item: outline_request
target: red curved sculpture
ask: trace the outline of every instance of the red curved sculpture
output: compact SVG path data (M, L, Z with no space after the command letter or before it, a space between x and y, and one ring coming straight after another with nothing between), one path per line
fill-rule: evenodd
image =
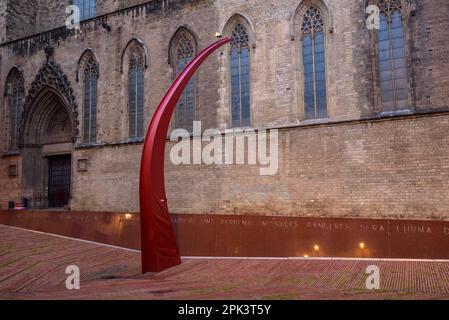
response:
M140 210L141 232L142 272L158 272L177 265L181 263L180 255L170 217L167 204L164 179L164 162L166 135L168 131L170 120L179 99L192 76L209 55L225 44L231 42L230 38L224 38L212 44L202 51L189 63L172 84L157 108L151 121L144 143L140 173Z

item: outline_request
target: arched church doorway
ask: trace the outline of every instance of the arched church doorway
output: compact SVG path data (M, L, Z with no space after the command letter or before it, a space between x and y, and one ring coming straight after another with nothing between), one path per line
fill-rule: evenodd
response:
M72 165L73 135L73 115L63 97L53 87L45 87L33 100L24 120L23 143L22 147L23 163L23 195L30 207L35 209L54 208L63 208L69 205L71 194Z

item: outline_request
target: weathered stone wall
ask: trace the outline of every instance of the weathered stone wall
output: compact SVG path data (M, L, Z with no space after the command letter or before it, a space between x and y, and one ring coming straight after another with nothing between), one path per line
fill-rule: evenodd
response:
M36 33L37 19L37 12L39 5L39 0L22 0L20 1L7 1L6 22L6 40L11 40L19 38Z
M60 27L64 26L68 15L65 11L70 1L40 0L23 0L19 1L13 0L4 0L0 5L0 21L2 18L2 12L5 12L5 21L3 26L0 24L1 29L4 35L0 34L1 43L21 38ZM150 1L138 0L125 1L115 0L96 0L95 16L100 16L140 4ZM172 2L175 0L165 0L165 2Z
M446 164L449 156L446 131L449 119L446 113L436 115L357 121L362 118L372 118L377 116L370 32L365 27L365 1L351 0L328 1L334 29L334 33L326 32L326 48L329 119L320 125L304 121L299 36L292 38L291 22L300 1L290 0L262 1L212 0L156 1L128 10L122 7L124 2L98 2L99 7L124 10L104 17L111 31L102 27L99 20L85 22L77 36L63 28L1 47L1 85L3 89L7 72L16 64L23 68L26 92L44 60L43 46L49 37L55 50L54 60L60 64L74 91L80 111L82 108L82 83L76 81L77 60L87 48L92 49L99 60L98 123L97 147L80 148L78 138L73 155L72 210L135 211L139 208L137 189L141 144L129 144L128 137L127 59L121 74L121 59L124 48L134 36L145 44L148 54L148 67L145 71L145 118L148 125L156 106L173 78L172 69L168 62L170 39L181 26L187 27L193 32L201 50L214 40L214 31L226 32L229 19L237 13L247 18L253 29L251 36L251 110L253 127L275 126L284 127L280 133L280 163L278 175L261 178L257 167L245 166L220 167L167 165L167 185L170 208L173 212L342 216L391 217L449 217L446 194L449 168ZM419 1L415 15L408 17L409 72L412 96L411 105L417 113L447 109L449 105L449 49L444 31L449 30L449 4L430 1ZM226 129L230 127L228 53L226 48L208 58L197 74L197 119L202 121L203 129L212 128ZM10 196L20 198L20 184L7 184L7 171L1 169L0 180L10 191L0 193L0 208L5 207ZM6 150L7 140L5 103L2 95L0 104L3 108L0 131L3 135L0 150ZM40 5L39 28L45 30L65 22L47 19ZM88 171L77 171L78 159L87 159ZM2 169L10 158L0 158Z
M1 1L0 4L0 43L3 43L6 39L6 18L7 14L6 13L7 9L7 5L6 1Z
M37 23L35 33L47 31L55 28L64 26L68 14L65 13L65 10L69 3L68 1L60 1L42 0L38 0L39 4L37 10Z
M21 157L17 156L12 156L6 158L0 159L0 205L2 209L7 209L9 201L14 201L19 204L22 200L21 188L22 170L22 164ZM17 176L9 176L9 165L13 165L17 166Z
M417 5L416 17L412 20L413 48L412 60L413 62L413 72L412 76L415 78L416 104L416 108L420 110L425 109L440 109L448 106L449 76L448 68L449 64L449 45L447 42L447 34L449 27L449 2L445 1L416 1Z
M179 213L213 213L350 217L433 218L449 219L447 207L447 189L449 185L449 149L445 147L449 142L449 137L446 133L449 123L449 114L435 116L395 119L388 121L349 122L332 125L322 125L284 129L279 132L279 169L277 174L272 176L259 176L259 166L237 165L218 166L196 165L184 165L176 166L166 160L166 184L170 210ZM138 171L140 163L140 147L125 146L102 148L88 152L79 150L74 158L88 158L89 171L78 173L74 188L73 210L97 210L138 211ZM166 153L167 160L173 143L168 143Z

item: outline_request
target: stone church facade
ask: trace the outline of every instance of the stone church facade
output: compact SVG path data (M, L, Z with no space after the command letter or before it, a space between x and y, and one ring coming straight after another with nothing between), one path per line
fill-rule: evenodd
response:
M0 3L0 154L0 209L7 209L9 202L25 202L33 209L63 208L75 211L138 212L138 185L143 136L157 105L175 76L194 55L214 41L216 31L233 38L232 44L221 49L207 60L186 89L173 120L173 127L189 128L193 120L201 121L203 129L214 128L221 130L238 127L279 129L279 168L274 176L261 176L257 165L174 165L167 159L172 143L167 140L166 183L170 211L177 213L221 213L225 214L428 219L449 219L449 46L446 35L449 30L449 2L442 0L177 0L127 1L108 0L64 1L43 0L7 1ZM69 3L81 7L80 29L69 29L65 25ZM378 29L369 29L366 23L374 12L365 9L373 4L379 8L380 24Z

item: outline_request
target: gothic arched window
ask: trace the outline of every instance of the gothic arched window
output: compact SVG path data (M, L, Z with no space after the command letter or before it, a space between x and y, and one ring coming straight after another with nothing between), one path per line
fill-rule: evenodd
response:
M95 9L96 1L94 0L73 0L73 5L77 6L80 10L80 20L84 20L88 19L96 17L95 16Z
M93 55L92 54L88 54L85 60L84 65L84 101L83 124L83 141L89 143L96 142L97 130L97 90L98 68L98 64Z
M407 72L406 68L404 36L404 27L402 19L402 9L401 0L379 0L378 4L380 11L380 28L377 33L379 74L382 111L394 111L408 108Z
M144 53L140 47L137 46L132 49L130 54L129 71L129 138L141 138L144 134L143 126L144 120L143 106L144 102L144 70L145 66Z
M10 73L7 78L5 96L7 100L9 108L9 125L10 129L9 132L10 136L9 145L9 151L17 151L18 147L18 142L20 126L21 119L22 115L24 98L24 81L22 73L18 69L14 68Z
M195 114L196 101L195 92L195 78L192 78L189 82L182 95L177 106L175 120L176 118L176 127L185 129L189 131L192 131ZM189 32L183 30L177 39L175 50L175 73L178 74L183 71L185 67L194 57L195 53L194 40L192 36Z
M232 36L230 56L231 78L231 95L232 117L232 126L237 127L250 126L250 67L249 44L249 37L247 29L240 23L237 23L232 30Z
M327 118L327 112L326 74L325 59L324 23L320 10L314 6L310 6L305 12L302 18L301 30L302 32L302 52L304 76L304 92L305 114L305 119L312 119Z

